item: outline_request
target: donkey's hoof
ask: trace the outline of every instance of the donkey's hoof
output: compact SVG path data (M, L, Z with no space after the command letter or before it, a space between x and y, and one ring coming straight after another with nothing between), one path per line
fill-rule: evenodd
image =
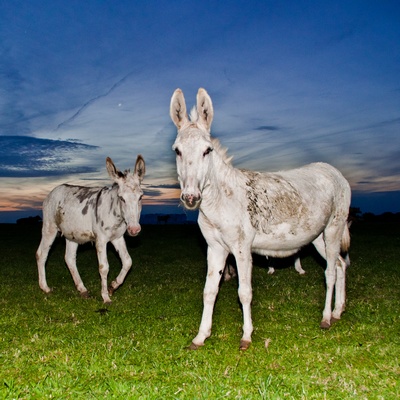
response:
M270 275L274 274L275 270L273 267L269 267L268 272L266 272Z
M243 340L241 340L240 343L240 350L243 351L247 350L249 347L251 343L251 341Z
M111 286L108 287L108 292L111 297L114 293L116 289Z
M331 326L329 322L323 320L322 322L321 320L320 328L323 329L329 329Z
M45 294L49 294L49 293L53 292L53 288L51 288L47 286L45 287L40 287L40 288Z
M80 296L85 299L89 299L90 298L90 294L89 291L84 291L86 292L82 292L81 291Z
M106 308L101 308L95 311L96 312L103 316L104 315L105 315L111 310L109 310Z
M196 345L196 344L192 342L187 348L187 350L197 350L203 345Z
M340 320L340 318L331 317L331 325L332 325Z

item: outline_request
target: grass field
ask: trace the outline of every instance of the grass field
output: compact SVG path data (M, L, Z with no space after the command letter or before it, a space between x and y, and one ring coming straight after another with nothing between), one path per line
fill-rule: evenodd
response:
M356 223L352 228L351 266L347 275L347 309L340 321L327 331L319 329L325 293L323 269L318 259L310 255L301 259L306 276L299 276L293 267L278 269L273 276L267 275L267 264L263 258L254 257L253 288L253 343L245 353L238 350L243 317L237 297L237 283L235 279L222 284L215 309L212 335L198 352L186 349L197 332L202 310L202 294L206 271L205 244L196 226L144 226L140 237L128 239L128 246L135 265L124 284L113 296L113 303L106 308L102 303L95 248L91 245L80 246L78 264L83 280L93 297L85 300L80 298L63 260L64 242L61 238L55 243L47 264L48 284L55 289L50 295L44 294L38 287L35 252L40 240L40 231L36 228L22 229L16 225L0 225L0 399L313 399L400 399L400 320L400 226ZM110 247L110 280L115 277L119 268L119 260Z

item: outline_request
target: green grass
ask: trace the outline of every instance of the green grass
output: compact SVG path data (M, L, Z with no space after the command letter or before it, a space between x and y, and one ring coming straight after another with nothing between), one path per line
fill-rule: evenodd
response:
M251 347L245 353L238 350L242 329L242 315L237 296L237 280L222 283L215 309L212 335L198 352L185 350L198 330L202 309L202 294L206 271L205 244L196 226L144 226L140 238L130 238L127 243L135 265L123 286L114 293L112 305L105 312L100 293L100 287L95 248L91 245L81 246L78 255L78 266L85 284L93 296L87 300L81 299L63 262L64 242L61 238L55 243L47 264L48 284L55 289L50 295L44 294L38 287L35 254L40 238L39 229L23 230L15 225L0 225L0 399L245 399L395 399L400 397L400 330L399 325L400 295L400 228L393 225L368 225L359 223L352 227L352 264L347 273L347 309L340 321L327 331L319 328L325 293L323 269L316 258L308 256L301 260L307 275L299 276L293 268L278 269L273 276L268 275L264 259L255 256L253 276L253 322L255 328ZM118 274L119 260L110 247L110 281Z

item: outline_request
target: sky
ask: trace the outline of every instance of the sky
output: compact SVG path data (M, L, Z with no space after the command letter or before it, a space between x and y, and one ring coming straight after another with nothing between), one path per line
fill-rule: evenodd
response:
M185 213L180 204L174 152L170 149L176 137L176 129L169 116L170 99L176 88L182 88L189 109L194 105L198 88L205 87L215 105L212 132L233 157L233 166L261 171L274 171L292 168L316 161L328 162L337 167L349 181L353 192L352 206L377 214L400 211L400 2L358 0L329 2L293 0L283 1L172 1L42 0L12 1L0 0L0 222L15 222L16 218L39 215L44 197L57 185L63 183L93 186L110 185L104 162L109 155L120 170L133 169L137 154L142 154L146 162L146 175L143 182L145 194L142 213Z

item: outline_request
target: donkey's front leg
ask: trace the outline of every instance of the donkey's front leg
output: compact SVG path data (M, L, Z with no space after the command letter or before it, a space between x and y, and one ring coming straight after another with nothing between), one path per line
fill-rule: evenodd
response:
M97 241L96 243L96 247L99 265L99 272L101 279L101 293L103 300L104 304L111 304L112 302L109 296L108 289L107 280L109 269L109 265L107 257L107 242Z
M206 281L203 294L203 312L200 326L198 334L193 340L189 348L193 350L198 349L198 347L203 346L205 340L211 335L212 319L213 311L216 298L219 288L219 283L224 270L226 260L228 253L225 249L219 246L214 246L212 249L209 245L207 255L207 261L208 267Z
M239 298L242 305L243 315L243 335L240 342L240 350L246 350L250 346L253 327L251 313L252 291L252 263L251 250L240 249L235 255L237 266L239 286L238 291Z
M112 295L117 288L124 282L124 280L132 265L132 260L127 250L125 239L122 235L121 237L117 239L112 241L112 243L117 251L121 259L122 263L122 267L120 272L116 279L111 283L108 289L110 295Z

